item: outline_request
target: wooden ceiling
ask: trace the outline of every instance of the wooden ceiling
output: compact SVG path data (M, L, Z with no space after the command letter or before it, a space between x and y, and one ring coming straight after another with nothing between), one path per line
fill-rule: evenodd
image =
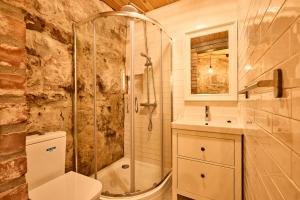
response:
M201 44L205 44L204 45L209 42L214 41L222 40L223 39L227 39L228 41L228 31L226 31L222 32L214 33L202 36L201 36L194 38L191 39L191 45L194 46L201 46Z
M122 6L123 6L129 3L130 2L134 4L144 11L145 12L151 11L152 10L175 2L179 0L101 0L104 2L115 10L120 10Z

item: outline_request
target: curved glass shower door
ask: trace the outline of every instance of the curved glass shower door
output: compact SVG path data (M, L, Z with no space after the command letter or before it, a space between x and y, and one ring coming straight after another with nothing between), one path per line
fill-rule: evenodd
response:
M75 36L75 47L74 56L75 72L74 125L74 135L75 157L77 171L83 174L94 177L103 183L102 195L111 196L124 196L142 193L155 187L162 182L171 170L171 123L172 109L170 80L171 76L171 40L160 27L146 20L125 16L109 15L101 17L76 25L74 32Z

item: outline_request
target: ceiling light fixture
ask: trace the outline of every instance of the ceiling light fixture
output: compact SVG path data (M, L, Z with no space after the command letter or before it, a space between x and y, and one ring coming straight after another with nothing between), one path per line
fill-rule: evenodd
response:
M214 71L211 64L211 53L210 56L210 65L208 70L208 74L213 74L214 72Z

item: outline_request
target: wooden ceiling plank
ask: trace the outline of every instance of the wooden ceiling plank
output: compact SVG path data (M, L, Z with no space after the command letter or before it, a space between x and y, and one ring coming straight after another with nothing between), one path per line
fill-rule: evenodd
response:
M179 0L158 0L160 1L156 0L147 0L153 5L154 9L157 8L170 4L175 2Z
M112 0L100 0L102 1L112 8L112 9L116 10L120 10L121 6L121 4L118 4L118 1Z
M149 4L149 2L145 0L132 0L131 2L138 6L140 8L145 12L147 12L151 10L153 10L153 8L151 4Z
M123 6L131 2L137 6L145 12L151 11L152 10L166 5L177 1L179 0L101 0L104 2L115 10L120 10L122 6Z

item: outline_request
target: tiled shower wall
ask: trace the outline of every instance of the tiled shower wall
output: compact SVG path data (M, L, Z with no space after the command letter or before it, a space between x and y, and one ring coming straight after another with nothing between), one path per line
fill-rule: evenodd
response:
M223 121L224 119L229 119L233 121L237 121L238 111L236 101L225 102L221 101L207 102L209 101L193 102L185 101L184 97L185 55L185 33L193 30L200 29L235 21L237 17L237 0L213 0L215 1L207 0L182 0L174 3L154 10L147 13L147 15L159 21L171 36L173 39L172 56L173 72L173 118L176 120L183 118L190 120L204 120L205 116L205 105L210 105L210 111L211 119L217 121Z
M140 161L156 165L161 165L162 161L166 171L168 171L171 167L171 129L170 125L171 119L171 86L170 82L171 70L171 43L163 31L161 36L159 28L147 22L147 35L149 55L153 64L154 80L152 79L151 70L149 70L149 94L150 103L154 103L154 93L152 83L154 82L157 101L157 106L154 111L152 117L152 131L148 131L149 119L149 110L145 107L139 106L139 111L135 115L135 158ZM135 24L134 57L134 63L133 63L135 75L135 96L138 100L138 104L147 102L147 77L145 65L146 59L139 54L141 53L145 53L145 47L144 24L139 22ZM125 101L125 121L124 150L125 156L130 156L131 145L130 112L131 106L127 99L129 98L126 94ZM129 72L130 60L130 42L128 40L126 61L127 73ZM161 122L161 110L163 114L163 125ZM162 38L162 56L160 51L161 40ZM159 68L162 63L162 75ZM161 131L161 125L163 126L163 134ZM163 100L163 107L161 107L161 103ZM161 76L163 80L161 84Z
M257 89L251 92L248 100L242 95L239 96L239 103L242 121L245 126L245 195L246 199L268 200L269 199L300 199L300 17L300 0L239 0L239 17L238 21L239 27L239 72L238 76L240 89L259 80L272 79L272 74L274 69L281 68L283 72L283 98L274 98L272 88Z

